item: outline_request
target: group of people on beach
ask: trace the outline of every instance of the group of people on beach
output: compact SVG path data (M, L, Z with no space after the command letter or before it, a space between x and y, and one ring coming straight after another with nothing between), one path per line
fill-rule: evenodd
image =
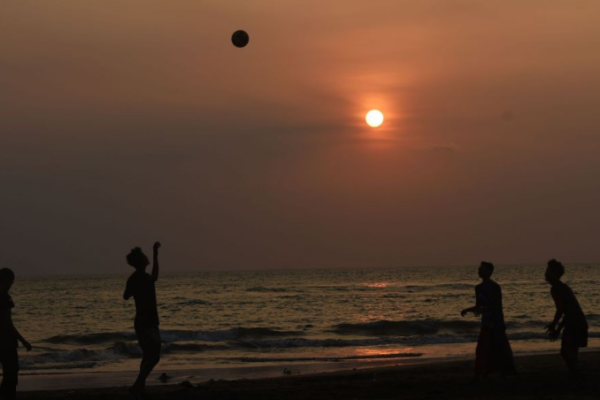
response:
M501 286L491 279L494 269L494 264L487 262L482 262L479 267L478 273L483 282L475 287L476 305L461 311L463 317L470 313L481 316L481 328L476 349L475 380L488 375L492 371L499 370L503 377L516 374L512 350L507 336L503 310ZM554 301L556 309L555 316L551 323L546 326L546 333L551 341L557 340L562 333L561 355L568 367L569 377L573 379L577 378L579 349L587 347L589 327L584 313L572 289L566 284L560 280L565 272L565 268L560 261L553 259L546 264L545 279L551 286L551 295Z
M151 263L140 247L133 248L126 257L127 263L136 270L128 279L123 297L126 301L134 297L136 312L134 322L134 329L143 355L138 376L129 393L140 399L145 390L146 379L160 360L161 344L155 287L159 274L158 252L161 246L157 241L153 246L153 263L151 273L145 271ZM479 268L479 276L483 282L475 287L476 301L475 306L462 310L461 315L465 316L470 313L480 316L482 323L476 350L475 378L485 377L494 370L499 370L502 376L516 374L512 351L506 332L503 310L501 287L491 279L494 269L493 263L482 262ZM577 377L577 364L579 348L587 346L588 326L585 316L571 288L560 280L565 271L561 263L553 259L548 262L545 277L552 287L551 294L556 306L556 312L553 320L546 328L549 339L553 341L562 335L561 354L567 365L571 377ZM12 322L11 313L15 305L9 293L15 279L13 271L4 267L0 272L0 361L3 367L3 378L0 387L0 398L8 400L15 398L18 379L19 363L17 349L19 341L29 352L32 346L19 332Z

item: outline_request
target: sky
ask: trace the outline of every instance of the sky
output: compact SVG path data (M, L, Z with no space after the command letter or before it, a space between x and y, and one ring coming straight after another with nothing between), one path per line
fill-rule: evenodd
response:
M554 257L570 263L599 261L600 147L600 27L597 23L600 5L596 0L252 0L176 0L19 0L0 4L0 243L0 265L21 274L93 273L129 272L124 256L135 245L149 251L154 240L162 241L161 266L165 271L310 268L362 268L441 265L474 265L485 259L498 264L543 263ZM240 28L249 32L250 45L240 50L230 43L231 34ZM373 130L363 119L371 108L383 111L385 124Z

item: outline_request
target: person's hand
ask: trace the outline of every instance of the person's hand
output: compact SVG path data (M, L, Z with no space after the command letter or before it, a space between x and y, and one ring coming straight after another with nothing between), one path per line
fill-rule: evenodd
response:
M159 243L158 241L154 243L153 248L154 253L157 253L159 248L161 247L160 241Z
M560 334L560 331L555 329L553 330L549 330L548 333L548 337L551 342L553 342L557 340Z
M560 332L560 331L556 329L554 324L550 324L546 326L545 330L549 340L552 342L556 341L558 339Z
M24 340L22 343L24 347L25 347L27 351L31 351L32 350L32 346L28 341Z

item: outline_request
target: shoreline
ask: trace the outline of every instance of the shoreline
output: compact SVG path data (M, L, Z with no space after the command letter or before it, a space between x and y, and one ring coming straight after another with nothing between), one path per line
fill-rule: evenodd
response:
M472 377L473 357L469 359L430 359L412 363L390 362L365 362L330 365L310 364L294 366L291 375L286 376L280 367L256 367L229 369L228 379L209 377L217 375L213 369L166 371L172 378L164 384L156 379L163 371L159 369L148 378L148 398L159 398L175 396L183 399L200 397L221 399L226 394L227 398L276 398L264 394L289 389L297 399L313 395L299 388L300 382L310 385L316 393L328 392L327 398L370 398L364 387L349 389L358 382L366 382L382 395L397 393L395 388L400 384L404 389L411 388L410 393L406 393L407 399L418 398L425 392L430 393L434 387L444 386L452 398L462 398L462 390ZM28 399L57 398L84 399L89 397L128 398L127 388L135 378L136 371L122 373L101 373L42 375L23 376L19 386L20 398ZM553 386L567 390L572 386L567 378L566 369L557 350L554 354L517 355L515 359L520 377L503 380L493 377L474 386L497 385L501 388L515 387L520 391L530 391L530 383L537 386L537 392L553 395ZM597 383L600 379L600 350L594 349L582 352L581 359L583 382L578 386L580 395L597 393ZM179 385L182 381L189 381L195 388L186 388ZM332 385L340 388L339 393L328 393ZM476 397L484 395L475 389ZM381 380L381 386L374 384ZM351 397L337 395L344 393ZM438 397L448 397L443 393Z
M357 360L352 361L297 363L263 366L173 369L166 369L156 368L149 377L147 381L148 387L173 385L188 380L198 384L210 381L224 381L268 379L295 376L307 376L315 374L336 373L347 371L377 368L409 368L416 365L437 364L468 360L464 357L453 357L451 358L401 358L369 361ZM128 386L136 379L138 371L127 371L105 372L80 372L72 373L64 372L43 373L23 375L19 376L19 392L29 392L50 390L54 391L124 387ZM167 382L160 382L159 377L164 372L170 377ZM287 375L283 370L288 370Z

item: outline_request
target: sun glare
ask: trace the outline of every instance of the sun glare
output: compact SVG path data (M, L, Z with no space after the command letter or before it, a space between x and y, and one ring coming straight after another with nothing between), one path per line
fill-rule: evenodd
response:
M367 113L366 117L366 121L369 126L374 128L378 127L383 123L384 119L383 113L378 110L372 110Z

